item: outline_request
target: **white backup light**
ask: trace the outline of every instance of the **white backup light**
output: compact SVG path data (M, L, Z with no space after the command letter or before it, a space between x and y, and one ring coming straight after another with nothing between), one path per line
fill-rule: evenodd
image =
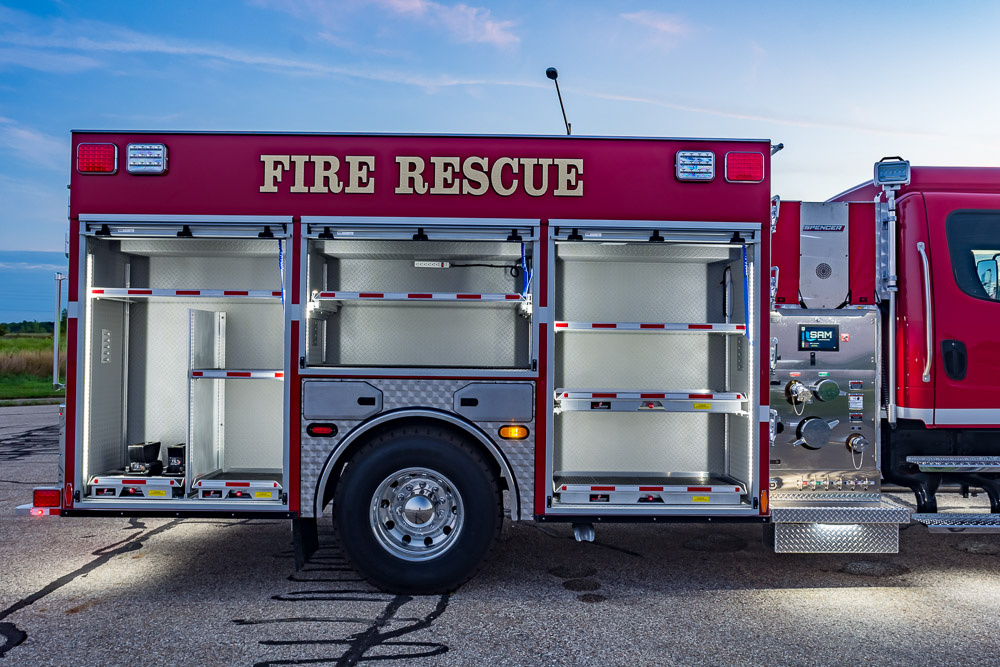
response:
M679 151L676 156L675 169L676 179L684 181L712 181L715 176L715 157L713 152L707 151Z
M164 144L156 143L143 143L139 144L127 144L127 172L133 174L164 174L167 169L167 149Z

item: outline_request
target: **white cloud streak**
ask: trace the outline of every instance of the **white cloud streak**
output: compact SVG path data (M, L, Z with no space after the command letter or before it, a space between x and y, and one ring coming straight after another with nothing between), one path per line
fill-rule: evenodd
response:
M621 18L653 29L661 33L677 37L683 37L692 33L692 29L680 16L645 10L636 12L620 14Z
M24 126L9 118L0 117L0 149L9 151L24 161L49 169L65 172L68 167L69 142Z

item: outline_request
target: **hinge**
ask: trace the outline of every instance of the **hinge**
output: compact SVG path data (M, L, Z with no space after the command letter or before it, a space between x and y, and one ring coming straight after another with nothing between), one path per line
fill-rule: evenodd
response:
M299 365L300 369L304 369L306 361L305 360L305 356L300 356L299 363Z
M531 370L533 371L537 371L537 359L532 359L531 366Z
M287 505L288 503L288 496L287 492L282 492L281 500L283 504Z

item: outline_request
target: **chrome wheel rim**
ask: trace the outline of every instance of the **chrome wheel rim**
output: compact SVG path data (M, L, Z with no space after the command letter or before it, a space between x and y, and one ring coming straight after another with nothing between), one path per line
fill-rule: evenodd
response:
M404 560L423 561L438 557L450 548L457 540L464 524L464 509L461 497L452 482L442 474L428 468L414 467L398 471L385 478L373 494L371 505L370 520L374 535L383 548Z

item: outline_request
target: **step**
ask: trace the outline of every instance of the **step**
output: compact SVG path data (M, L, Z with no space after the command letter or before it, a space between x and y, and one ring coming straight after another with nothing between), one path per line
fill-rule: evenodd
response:
M912 515L912 519L927 526L929 533L1000 533L1000 514L974 514L944 513L916 513Z
M1000 456L907 456L906 462L917 465L922 472L963 473L1000 472Z

